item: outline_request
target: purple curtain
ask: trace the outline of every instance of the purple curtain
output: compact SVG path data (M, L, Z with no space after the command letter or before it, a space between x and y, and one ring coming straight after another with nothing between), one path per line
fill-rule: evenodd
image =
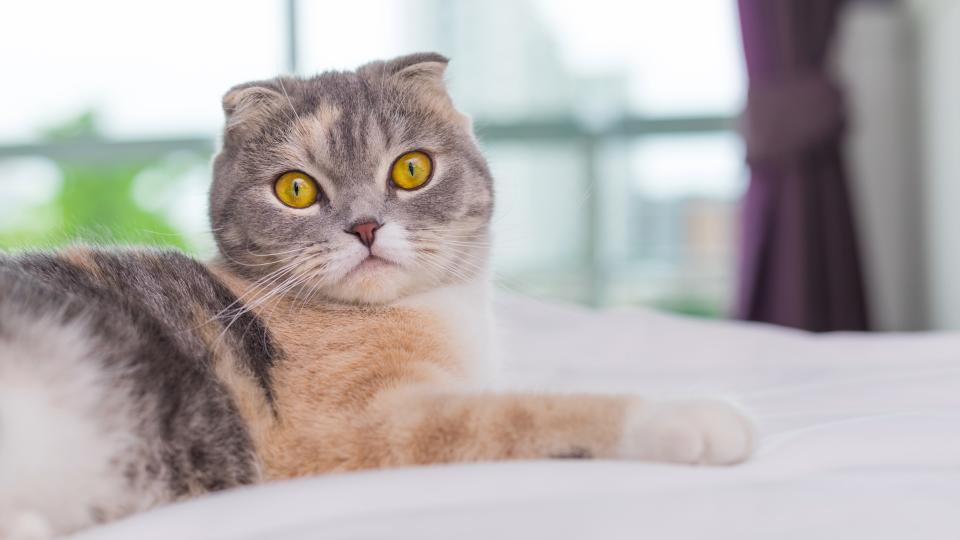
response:
M868 324L858 250L841 149L845 121L843 95L826 71L825 62L842 0L738 0L749 85L743 128L751 177L743 203L743 222L737 314L742 319L769 322L813 331L866 330Z

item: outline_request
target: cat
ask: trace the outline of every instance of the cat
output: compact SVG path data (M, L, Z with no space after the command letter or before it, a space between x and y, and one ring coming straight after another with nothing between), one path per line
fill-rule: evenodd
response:
M0 539L38 538L68 533L166 503L236 486L322 473L417 464L517 459L566 458L622 459L717 465L738 463L750 457L755 441L753 424L737 408L722 401L651 402L636 396L495 393L485 389L495 375L488 262L494 184L467 117L456 110L443 83L447 59L436 53L420 53L308 78L283 77L235 86L224 97L225 124L221 147L214 160L209 212L219 254L206 265L175 251L75 246L58 251L0 254Z

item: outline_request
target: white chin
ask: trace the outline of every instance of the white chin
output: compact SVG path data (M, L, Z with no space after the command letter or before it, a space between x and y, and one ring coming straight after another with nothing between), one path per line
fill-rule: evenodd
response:
M411 284L406 272L397 265L379 260L367 259L349 272L336 284L325 288L325 295L330 299L343 302L371 304L384 304L395 300L402 296Z

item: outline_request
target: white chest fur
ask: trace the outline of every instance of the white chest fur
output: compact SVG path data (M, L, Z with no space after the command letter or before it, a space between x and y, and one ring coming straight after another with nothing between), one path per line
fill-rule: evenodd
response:
M471 378L470 383L479 386L485 386L491 384L499 369L496 341L490 297L492 288L489 279L484 275L468 283L443 287L405 298L395 303L396 306L426 312L442 322L444 326L441 331L446 332Z

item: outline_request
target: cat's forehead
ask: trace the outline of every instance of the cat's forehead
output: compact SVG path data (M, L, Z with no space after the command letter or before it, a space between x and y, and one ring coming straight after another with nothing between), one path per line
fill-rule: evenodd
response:
M455 134L444 115L434 110L419 96L403 88L398 88L382 78L350 72L338 73L326 73L313 78L300 81L289 105L296 114L280 114L278 120L287 124L290 144L300 147L299 152L312 162L317 162L333 168L354 167L358 165L377 166L384 158L384 154L402 152L421 146L439 150L455 145L460 134Z
M297 81L297 96L293 101L299 112L309 114L322 114L328 120L333 110L338 118L349 117L353 118L379 116L389 116L398 121L405 115L415 114L422 111L421 97L409 89L392 84L388 79L354 72L327 72L314 77Z
M342 107L348 107L376 105L375 100L386 91L395 89L387 88L386 85L376 88L377 93L372 92L374 84L372 80L355 72L325 72L312 77L296 81L299 95L305 107L315 107L321 104L336 105Z

